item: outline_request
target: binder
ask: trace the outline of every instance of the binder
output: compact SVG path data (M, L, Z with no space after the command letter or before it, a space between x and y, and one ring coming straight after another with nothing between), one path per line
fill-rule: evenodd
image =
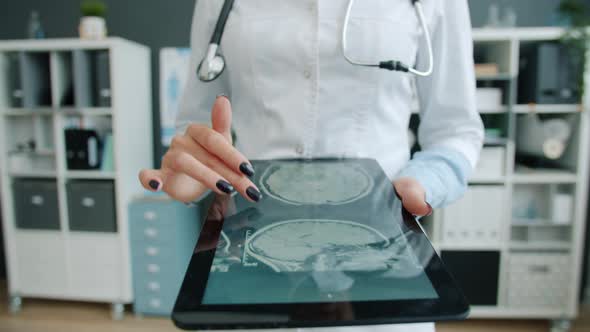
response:
M92 80L92 69L90 53L88 51L80 50L74 50L73 53L74 79L74 103L76 107L89 107L95 104L93 100L94 80Z
M110 73L109 72L109 52L106 50L102 51L97 51L94 55L94 72L96 80L95 98L93 99L97 101L97 106L102 107L110 107L111 105Z
M49 53L21 52L19 53L20 63L21 80L23 92L23 106L26 107L51 106L50 70Z
M20 56L16 53L8 54L8 69L9 67L8 78L10 99L11 101L10 103L12 107L23 107L23 103L24 93L22 89L21 75L20 66Z

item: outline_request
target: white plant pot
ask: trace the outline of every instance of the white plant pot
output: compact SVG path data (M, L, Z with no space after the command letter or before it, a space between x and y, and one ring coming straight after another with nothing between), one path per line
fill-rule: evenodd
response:
M81 39L91 39L93 40L106 38L107 34L106 22L103 17L85 16L86 17L81 17L79 27L79 35Z

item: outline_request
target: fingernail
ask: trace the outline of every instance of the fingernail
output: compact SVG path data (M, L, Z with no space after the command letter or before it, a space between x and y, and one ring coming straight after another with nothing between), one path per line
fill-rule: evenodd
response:
M160 183L156 180L150 180L149 185L153 190L157 191L159 189Z
M248 163L244 162L245 163L240 164L239 168L241 172L249 177L253 176L255 172L252 166Z
M260 200L261 196L261 194L256 188L252 187L248 187L246 191L246 193L253 201L257 202Z
M227 96L225 93L221 93L223 94L219 94L215 97L217 98L222 97L224 97L229 100L228 94Z
M228 182L223 180L219 180L216 184L216 187L223 192L227 194L231 194L234 190L233 186L229 183Z
M430 204L427 203L429 210L429 212L424 216L428 216L432 215L433 211L432 206L431 208Z

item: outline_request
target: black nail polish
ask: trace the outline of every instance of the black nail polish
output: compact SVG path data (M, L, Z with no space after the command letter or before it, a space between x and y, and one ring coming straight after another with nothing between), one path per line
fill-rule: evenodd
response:
M158 189L160 185L160 183L156 180L150 180L149 182L149 186L154 190L158 190Z
M255 172L253 167L249 164L245 162L241 164L240 164L239 168L241 172L249 177L253 176Z
M253 187L248 187L246 191L246 193L253 201L258 202L260 199L261 198L261 194L258 190Z
M219 180L216 184L216 187L223 192L227 194L229 194L233 192L234 190L233 186L229 183L223 180Z

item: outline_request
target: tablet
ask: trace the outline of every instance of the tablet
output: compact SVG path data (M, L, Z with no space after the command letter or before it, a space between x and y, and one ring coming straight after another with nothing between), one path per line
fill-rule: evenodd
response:
M263 196L259 203L250 203L239 195L215 197L205 220L172 313L172 318L177 327L184 329L229 329L342 326L423 322L465 319L470 309L461 291L435 251L417 220L403 209L390 181L376 161L368 159L320 159L316 160L261 160L252 162L257 172L253 179Z

